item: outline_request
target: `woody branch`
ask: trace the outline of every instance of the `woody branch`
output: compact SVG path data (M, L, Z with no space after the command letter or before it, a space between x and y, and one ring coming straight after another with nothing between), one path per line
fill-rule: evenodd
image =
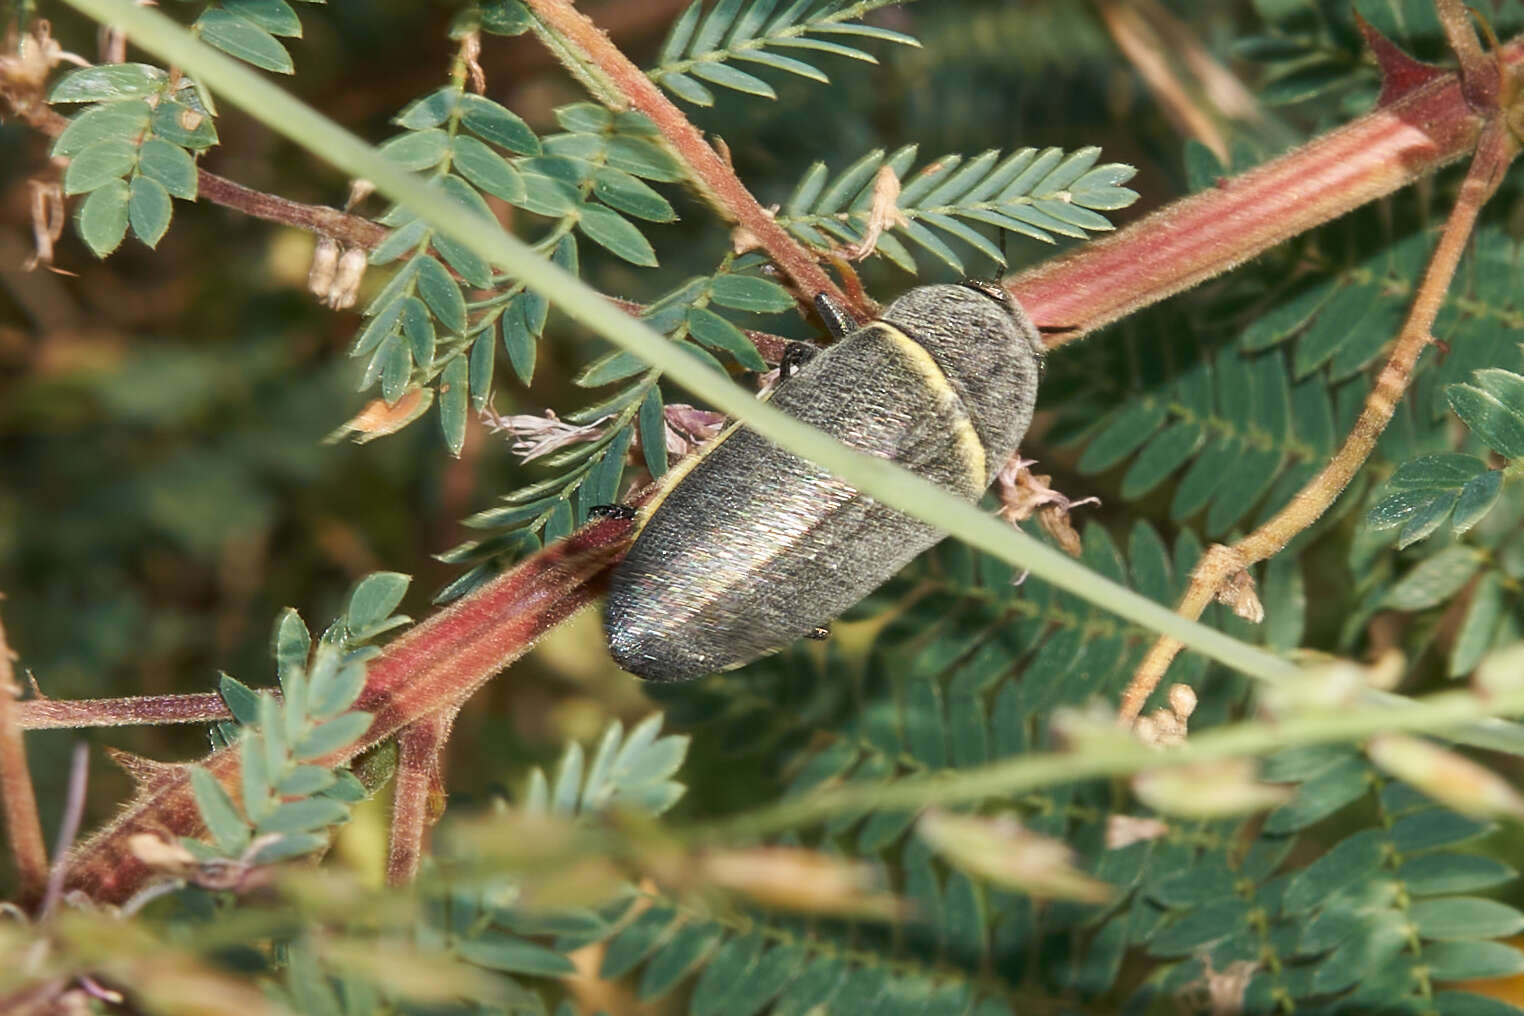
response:
M1196 620L1215 597L1242 608L1246 617L1256 613L1246 569L1276 554L1326 512L1368 458L1412 380L1414 366L1423 349L1433 341L1432 328L1483 206L1496 190L1521 146L1508 121L1509 109L1498 105L1499 97L1509 98L1514 90L1514 79L1496 80L1498 64L1486 59L1467 59L1480 48L1458 45L1464 75L1477 74L1485 80L1476 88L1452 84L1458 93L1494 105L1477 113L1487 116L1481 139L1403 325L1351 431L1333 458L1274 516L1233 545L1213 545L1196 567L1176 612ZM1139 666L1122 698L1120 713L1125 722L1134 721L1182 647L1178 640L1159 638ZM1460 6L1440 0L1441 10ZM1454 29L1455 10L1448 24Z

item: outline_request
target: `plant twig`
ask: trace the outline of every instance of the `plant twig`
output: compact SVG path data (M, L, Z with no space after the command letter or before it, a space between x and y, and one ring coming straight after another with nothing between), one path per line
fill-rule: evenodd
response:
M415 723L457 708L481 686L533 646L539 637L600 595L607 570L626 548L633 524L627 520L611 518L592 523L405 632L368 666L365 688L355 706L374 715L370 729L355 744L315 762L330 766L343 764ZM152 872L127 845L133 833L199 836L203 828L187 774L180 767L163 766L145 780L136 799L73 853L67 884L101 901L120 902L132 896ZM237 793L240 755L237 746L212 753L201 763L232 792Z
M192 693L188 694L78 700L33 699L16 703L14 709L17 724L21 730L60 729L189 723L208 723L231 719L231 714L218 693Z
M1279 552L1290 540L1316 522L1339 495L1367 459L1409 385L1418 356L1433 339L1431 330L1482 207L1496 190L1519 147L1499 115L1487 127L1388 360L1376 380L1351 431L1334 457L1275 515L1232 546L1217 544L1210 548L1193 571L1189 585L1176 610L1183 616L1196 620L1231 578ZM1175 640L1164 636L1157 640L1137 669L1121 700L1120 715L1126 723L1135 720L1182 646Z
M295 227L331 237L342 245L372 249L388 236L389 229L368 219L324 205L302 203L250 188L197 166L197 198L264 220ZM14 88L0 89L13 114L44 135L56 138L71 122L43 101L40 91L30 93Z
M386 879L389 885L407 885L415 879L422 855L426 833L442 812L445 793L442 776L443 756L458 709L457 705L426 716L408 725L398 735L398 753L389 841Z
M29 772L21 726L16 722L15 711L19 689L14 678L13 655L6 640L3 625L0 625L0 804L4 808L5 826L17 872L21 899L31 901L40 900L48 879L48 859L33 787Z
M1468 104L1456 74L1442 74L1394 95L1370 113L1298 147L1279 158L1174 203L1116 232L1090 241L1069 254L1048 260L1005 280L1008 289L1038 325L1066 329L1047 338L1050 346L1062 345L1245 262L1285 240L1334 219L1469 154L1478 143L1484 118ZM1524 41L1513 40L1496 55L1506 70L1524 64Z
M328 206L302 203L250 188L200 168L198 174L198 197L263 220L296 227L333 238L343 246L372 249L380 244L390 232L387 228L361 216L350 214Z
M526 0L527 4L570 53L573 73L596 72L612 93L609 98L650 118L707 199L732 221L739 225L810 298L822 292L853 309L863 320L873 316L872 308L855 304L841 291L805 248L773 220L773 216L761 206L728 164L689 120L641 70L594 23L565 0Z

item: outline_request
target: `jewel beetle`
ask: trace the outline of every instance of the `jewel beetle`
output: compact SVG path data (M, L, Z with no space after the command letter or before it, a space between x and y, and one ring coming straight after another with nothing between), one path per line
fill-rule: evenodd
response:
M748 428L735 425L669 472L653 497L636 514L638 535L610 581L603 622L611 653L621 668L649 680L682 681L742 665L803 637L823 634L823 627L943 537L937 528L876 502L820 467L776 446ZM885 457L975 503L1023 438L1032 418L1044 350L1035 326L1002 286L986 283L917 286L889 304L878 320L859 328L842 312L823 302L820 311L839 341L804 358L771 393L771 404L858 450Z

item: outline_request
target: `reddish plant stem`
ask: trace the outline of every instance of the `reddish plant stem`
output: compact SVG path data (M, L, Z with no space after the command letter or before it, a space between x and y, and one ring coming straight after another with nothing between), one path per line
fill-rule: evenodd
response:
M342 245L372 249L388 235L389 229L363 217L347 213L329 206L303 203L253 189L198 167L197 182L199 198L263 220L296 227L332 237ZM25 94L6 89L3 94L14 113L42 134L56 138L71 122L46 104L38 94Z
M619 98L652 121L710 202L745 231L808 296L825 293L865 319L872 316L872 308L858 305L841 291L808 250L777 224L736 175L734 171L691 122L641 70L633 64L602 30L566 0L525 0L543 24L573 51L573 56L596 68Z
M403 729L398 736L398 756L390 831L386 878L389 885L407 885L416 878L427 832L442 813L445 794L443 779L443 756L458 708L449 708L417 720Z
M368 669L366 686L356 707L374 714L370 729L355 745L321 760L318 764L341 765L417 721L455 709L482 685L530 649L539 637L600 595L607 570L622 556L631 535L632 522L610 518L594 523L550 547L404 633ZM154 873L133 854L127 842L134 833L198 836L203 830L186 774L178 767L164 766L144 778L138 795L119 816L78 847L72 859L68 884L103 902L121 902L132 895ZM239 753L226 748L210 755L201 763L235 795L239 779Z
M1477 143L1483 119L1467 102L1456 74L1447 74L1402 93L1385 105L1268 163L1170 205L1121 230L1009 278L1005 285L1038 325L1068 329L1048 337L1051 347L1063 344L1238 265L1289 238L1327 222L1468 154ZM1498 56L1509 67L1524 62L1524 44L1514 40Z
M1510 135L1499 113L1487 127L1386 364L1377 376L1360 414L1335 456L1274 515L1233 545L1213 544L1191 573L1190 583L1176 609L1181 616L1196 620L1232 577L1280 552L1290 541L1322 517L1367 460L1409 386L1420 354L1434 340L1431 331L1485 203L1495 192L1518 151L1518 142ZM1161 636L1140 663L1122 697L1118 714L1125 723L1133 723L1183 645L1175 639Z
M390 232L387 228L361 216L353 215L328 206L307 204L252 189L202 169L198 171L198 197L263 220L293 226L331 237L343 246L372 249L381 243Z
M20 725L15 721L16 697L19 691L14 679L13 656L5 637L4 628L0 625L0 804L3 808L6 831L18 876L19 898L28 905L42 898L48 880L49 864Z
M194 693L190 694L80 700L36 699L15 703L15 715L18 726L24 730L49 729L79 729L83 728L186 723L207 723L230 719L231 715L217 693Z
M1448 44L1458 59L1463 91L1473 109L1484 113L1497 107L1501 83L1498 62L1483 47L1472 22L1472 9L1462 0L1434 0L1435 10Z

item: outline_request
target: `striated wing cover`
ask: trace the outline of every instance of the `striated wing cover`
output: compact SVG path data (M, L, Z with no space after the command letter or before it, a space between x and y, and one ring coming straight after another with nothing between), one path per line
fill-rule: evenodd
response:
M939 531L865 497L849 485L748 430L739 427L720 439L655 507L611 586L604 620L612 653L624 669L657 680L682 680L743 664L799 638L851 606L939 539ZM888 458L973 501L988 486L984 457L958 395L920 360L905 354L904 338L883 325L870 325L818 355L773 394L772 404L862 451Z

